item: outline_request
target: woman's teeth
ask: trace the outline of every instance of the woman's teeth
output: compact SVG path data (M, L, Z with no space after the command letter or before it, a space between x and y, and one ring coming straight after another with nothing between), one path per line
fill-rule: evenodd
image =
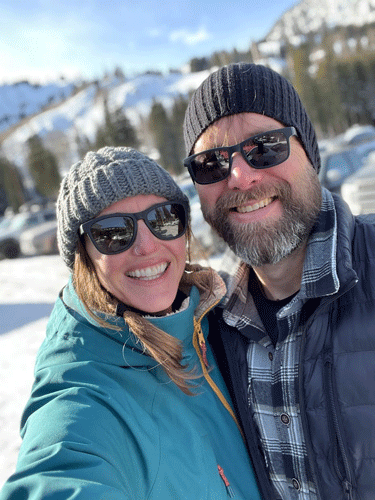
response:
M258 209L263 208L268 205L273 201L273 197L270 197L252 205L248 205L239 207L237 207L237 211L241 213L246 213L254 211Z
M164 263L162 264L142 269L137 269L137 270L126 273L126 275L132 278L136 278L142 280L152 280L157 278L164 273L168 265L168 263Z

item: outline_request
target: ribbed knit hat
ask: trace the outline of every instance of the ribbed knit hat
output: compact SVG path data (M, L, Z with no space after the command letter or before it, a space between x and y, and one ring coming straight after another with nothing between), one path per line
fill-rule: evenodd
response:
M225 66L210 74L194 93L186 111L184 123L184 136L187 155L190 155L199 136L213 123L223 117L244 112L249 112L262 114L277 120L285 125L295 127L307 155L315 169L319 172L320 166L320 156L314 128L296 91L288 80L276 72L264 66L250 63L238 63Z
M57 202L58 244L61 256L69 268L73 268L78 239L78 231L81 224L97 216L103 210L114 203L125 198L142 194L153 194L170 200L183 201L188 200L171 176L153 160L134 149L125 147L105 147L96 152L88 152L83 160L73 165L61 184Z

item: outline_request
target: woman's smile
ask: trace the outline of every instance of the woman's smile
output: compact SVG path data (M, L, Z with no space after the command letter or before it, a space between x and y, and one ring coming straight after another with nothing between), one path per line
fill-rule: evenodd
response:
M162 276L170 264L168 262L164 262L164 263L150 267L142 268L127 272L126 275L131 278L142 280L153 280L158 278Z

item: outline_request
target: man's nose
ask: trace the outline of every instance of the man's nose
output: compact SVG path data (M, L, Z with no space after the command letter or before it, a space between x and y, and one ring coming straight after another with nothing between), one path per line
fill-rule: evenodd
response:
M249 189L251 185L259 182L264 177L264 173L262 170L256 169L249 165L240 153L237 152L232 155L232 164L231 171L230 175L228 179L228 188L236 190L245 190Z

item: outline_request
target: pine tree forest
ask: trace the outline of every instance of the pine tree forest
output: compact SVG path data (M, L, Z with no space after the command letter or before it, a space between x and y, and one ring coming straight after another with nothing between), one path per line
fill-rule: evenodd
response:
M375 24L359 27L343 27L330 30L324 29L307 37L304 45L294 46L285 41L278 56L285 62L284 74L296 88L317 131L320 140L338 135L354 124L375 124L375 50ZM146 152L155 152L154 157L164 168L177 175L184 171L182 164L185 155L182 126L184 115L190 96L178 96L171 105L155 99L149 115L141 117L141 125L136 129L126 115L126 108L109 109L107 95L102 95L104 119L103 125L99 127L93 141L77 134L75 148L80 157L90 150L109 145L134 147ZM28 140L29 152L29 171L34 180L36 193L55 200L58 190L61 167L69 168L71 162L69 157L64 157L67 147L60 136L58 143L34 136ZM261 45L252 44L248 51L240 52L236 50L217 52L210 56L192 59L189 63L192 72L239 61L262 62ZM26 196L20 176L15 174L14 167L1 158L0 199L16 209Z

